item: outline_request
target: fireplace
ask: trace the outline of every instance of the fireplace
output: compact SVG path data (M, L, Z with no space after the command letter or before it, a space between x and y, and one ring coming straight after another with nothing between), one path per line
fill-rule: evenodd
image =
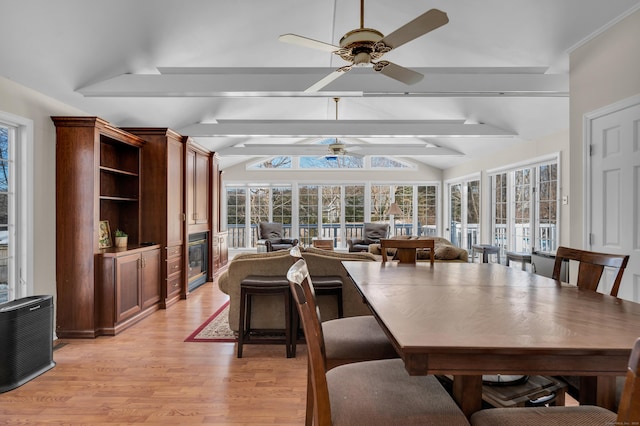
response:
M205 232L189 235L188 254L188 287L189 291L192 291L207 281L208 265L208 234Z

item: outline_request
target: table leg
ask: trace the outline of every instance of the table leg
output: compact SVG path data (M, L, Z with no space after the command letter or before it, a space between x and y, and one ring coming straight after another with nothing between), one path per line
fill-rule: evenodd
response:
M482 375L454 375L452 392L455 400L468 419L472 414L481 409L482 405Z
M580 379L580 388L579 397L581 405L596 405L615 411L616 407L615 408L616 376L582 376Z
M416 249L414 248L397 248L397 257L399 261L399 263L416 263Z

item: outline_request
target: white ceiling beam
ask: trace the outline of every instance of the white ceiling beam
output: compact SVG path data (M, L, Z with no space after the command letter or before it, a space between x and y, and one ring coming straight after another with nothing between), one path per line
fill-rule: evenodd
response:
M566 97L569 91L569 76L564 74L544 74L544 68L507 68L413 68L426 76L423 80L413 85L406 85L376 72L369 68L355 68L331 83L320 92L310 93L304 91L312 85L334 71L334 68L161 68L161 74L124 74L77 89L84 97L277 97L390 96L431 96L454 97L509 96Z
M416 121L412 120L219 120L215 123L198 123L179 129L179 133L197 137L263 137L267 138L280 137L306 138L311 137L351 137L355 138L404 137L429 138L444 137L509 137L518 136L514 132L503 130L487 124L466 124L461 120Z
M229 147L220 149L217 154L224 157L231 156L272 156L276 155L299 156L312 156L329 154L329 146L318 144L313 145L305 144L267 145L252 144L241 147ZM347 154L351 153L355 155L368 155L421 156L464 156L461 152L451 149L441 147L412 144L390 144L384 145L380 144L352 145L347 144L345 147Z

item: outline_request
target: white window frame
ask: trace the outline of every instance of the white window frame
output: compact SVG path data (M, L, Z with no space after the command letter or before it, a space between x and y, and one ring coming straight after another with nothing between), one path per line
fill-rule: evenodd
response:
M494 169L487 170L488 177L491 182L491 204L490 209L491 235L495 235L495 196L493 183L494 177L498 174L507 173L507 186L509 192L507 202L507 236L508 246L504 247L505 251L511 251L515 250L514 236L512 231L514 219L513 204L513 181L512 172L528 168L533 169L533 173L531 185L531 200L530 215L531 219L530 223L531 231L531 249L537 251L541 249L535 246L538 240L539 210L539 183L538 168L541 166L555 163L557 168L556 229L556 237L555 246L558 246L561 233L560 206L560 201L559 199L562 185L561 178L561 152L556 152L551 154L521 162Z
M32 120L12 114L0 111L0 124L10 128L10 160L13 165L9 185L15 197L9 220L15 226L8 228L14 232L8 237L11 244L13 275L9 277L9 301L34 294L34 142L34 125Z

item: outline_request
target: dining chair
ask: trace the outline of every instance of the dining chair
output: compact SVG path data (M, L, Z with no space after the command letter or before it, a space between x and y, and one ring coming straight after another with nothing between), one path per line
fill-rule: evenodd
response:
M573 425L579 426L626 425L640 425L640 338L634 344L629 360L625 383L617 414L604 408L590 405L573 406L506 408L485 409L475 413L471 417L471 426L504 426Z
M556 251L554 266L552 276L553 279L560 279L562 263L571 260L579 262L578 273L576 283L578 287L592 291L597 291L599 283L604 271L605 267L616 268L617 272L609 295L617 297L622 277L629 259L629 255L622 255L594 252L560 246ZM595 399L594 395L580 397L581 380L593 380L593 378L586 378L575 376L566 376L559 376L562 380L568 384L568 393L578 400L589 401ZM623 382L621 378L616 378L616 401L619 401Z
M557 280L560 276L562 262L572 260L579 262L577 282L578 287L589 290L596 291L605 267L615 268L618 270L612 287L610 291L610 295L616 297L618 293L623 274L629 259L629 255L621 255L593 252L560 246L557 250L555 260L552 278Z
M372 315L359 316L338 318L319 323L324 337L325 359L325 366L328 370L340 365L364 361L398 358L398 355L385 333ZM311 426L313 417L313 398L312 377L309 373L307 387L307 399L306 424ZM302 253L299 247L295 247L290 250L290 254L296 261L302 259ZM309 292L307 297L315 306L315 290L309 286L305 289Z
M395 239L380 239L380 245L382 257L382 262L387 262L388 258L388 248L395 248L396 250L394 257L398 259L399 263L404 263L415 264L416 262L418 249L423 250L425 249L429 250L430 262L433 266L435 258L435 241L432 239Z
M468 425L468 421L455 402L434 376L409 376L401 359L393 359L368 361L345 364L326 370L326 352L323 329L319 313L313 297L313 285L304 259L299 259L289 270L287 276L305 335L309 360L309 373L311 378L313 401L313 424L322 426L327 425L389 425L393 424Z

